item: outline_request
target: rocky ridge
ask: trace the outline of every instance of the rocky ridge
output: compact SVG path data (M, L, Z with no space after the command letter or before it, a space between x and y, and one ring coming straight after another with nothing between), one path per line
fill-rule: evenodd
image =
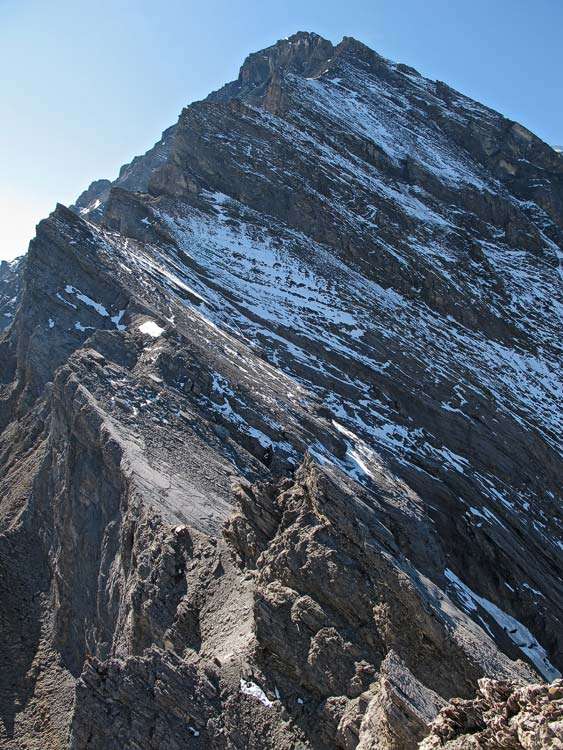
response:
M0 747L107 748L405 748L490 739L490 710L514 694L544 696L549 688L525 686L558 677L562 662L561 513L560 251L563 245L563 158L520 125L403 65L391 63L350 37L335 46L315 34L299 33L247 58L236 81L186 108L153 149L123 168L116 182L94 182L71 210L61 206L40 224L20 272L3 264L0 278L18 311L0 340L1 546L3 622ZM530 698L533 712L543 717L545 700Z

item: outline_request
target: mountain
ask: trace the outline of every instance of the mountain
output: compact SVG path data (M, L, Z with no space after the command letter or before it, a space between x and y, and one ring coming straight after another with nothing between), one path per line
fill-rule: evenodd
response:
M469 721L486 699L475 692L497 683L499 717L519 689L536 690L535 708L563 665L561 561L561 250L563 246L563 157L519 124L404 65L392 63L348 36L335 46L316 34L301 32L245 59L237 80L187 107L152 149L123 168L116 181L98 180L69 209L61 205L38 225L24 264L1 271L19 305L0 341L0 400L2 648L0 748L112 748L399 749L466 741L477 730L492 743L491 714ZM556 682L552 709L537 712L542 738L557 734L561 703Z

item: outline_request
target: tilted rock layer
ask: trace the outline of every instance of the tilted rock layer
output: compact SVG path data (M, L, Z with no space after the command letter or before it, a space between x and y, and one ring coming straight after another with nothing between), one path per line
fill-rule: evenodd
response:
M418 747L560 747L559 681L563 661L561 563L561 282L559 268L563 231L563 158L522 126L404 65L391 63L350 37L335 46L315 34L299 33L247 58L237 80L186 108L150 151L123 167L116 181L97 180L70 209L60 206L40 224L24 261L0 266L0 466L1 663L0 748L154 748L399 750Z

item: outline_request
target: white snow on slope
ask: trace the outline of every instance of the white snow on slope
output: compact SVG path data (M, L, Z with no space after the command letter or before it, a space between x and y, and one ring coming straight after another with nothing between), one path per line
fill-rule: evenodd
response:
M240 684L240 692L257 700L267 707L273 707L273 702L269 700L263 690L254 682L245 680L241 677Z
M380 346L372 347L372 333L397 351L392 369L401 368L401 358L418 360L421 372L432 372L437 383L463 385L464 398L456 397L457 409L464 416L468 395L473 392L494 400L496 409L516 419L524 429L538 428L547 442L556 447L563 431L560 411L552 407L563 393L563 386L557 364L541 348L535 355L502 345L393 291L368 280L341 262L333 252L292 230L272 237L269 232L239 218L235 227L229 220L229 202L240 212L241 206L218 194L209 196L217 212L212 215L192 209L185 217L161 215L183 251L194 263L188 266L172 253L138 247L134 254L127 251L126 265L140 271L157 270L160 279L175 278L169 289L197 315L263 351L289 375L295 377L307 387L325 396L336 393L333 408L343 410L353 422L339 420L371 446L383 445L393 451L398 460L409 460L409 452L432 454L439 463L445 461L460 473L465 469L464 459L432 437L398 422L386 403L369 396L363 407L358 405L358 394L369 395L369 384L364 378L371 372L383 372L387 364L380 359ZM349 401L338 394L345 387L357 393ZM348 375L347 361L358 363L356 377ZM303 247L310 248L306 263L299 257ZM181 292L189 290L188 300ZM288 330L295 335L288 341Z
M141 324L138 328L140 332L150 336L154 338L158 338L165 330L154 321L148 320Z
M67 284L64 290L66 294L73 295L81 302L87 306L94 309L95 312L102 317L109 317L114 324L117 330L123 331L127 328L120 322L125 310L121 310L111 317L105 306L91 298L72 285ZM67 300L59 293L56 293L57 298L67 305L72 307L78 309L76 305ZM81 331L86 329L77 329Z
M406 98L399 95L391 96L387 87L376 77L360 75L351 67L346 67L346 81L320 78L303 80L297 76L293 77L294 84L299 87L300 94L311 99L308 108L336 123L346 132L355 132L377 144L398 164L407 157L412 157L428 170L456 187L461 183L469 183L481 189L485 188L486 182L461 153L452 154L451 144L443 134L420 121L415 132L412 126L412 106Z
M550 681L561 677L561 673L549 662L546 651L538 642L532 634L523 624L503 611L493 603L475 593L458 577L447 567L443 573L453 586L457 596L465 609L469 612L476 611L478 605L487 612L490 616L506 633L512 641L536 667L546 680Z
M65 293L76 295L77 299L78 299L88 306L93 308L100 316L105 317L109 316L107 309L101 304L95 301L71 285L67 284L65 288Z

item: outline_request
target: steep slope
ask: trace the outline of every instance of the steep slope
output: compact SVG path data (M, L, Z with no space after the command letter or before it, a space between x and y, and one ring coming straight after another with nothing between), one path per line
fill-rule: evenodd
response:
M561 561L561 280L559 268L563 226L563 158L521 126L347 37L336 46L314 34L300 33L246 59L237 81L187 107L155 147L123 169L118 180L95 182L71 210L61 206L41 224L28 252L18 313L0 341L3 603L2 747L30 747L416 748L447 699L473 697L478 679L553 680L563 664Z

